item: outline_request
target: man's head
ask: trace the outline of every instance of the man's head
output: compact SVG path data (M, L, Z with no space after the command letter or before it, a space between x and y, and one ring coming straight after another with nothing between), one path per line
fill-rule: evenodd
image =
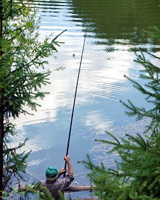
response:
M48 180L53 179L56 177L59 172L60 171L53 166L51 166L47 168L45 173L46 175L46 177Z

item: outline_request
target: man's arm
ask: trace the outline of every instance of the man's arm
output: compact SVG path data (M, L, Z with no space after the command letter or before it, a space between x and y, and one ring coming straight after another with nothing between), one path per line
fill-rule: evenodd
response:
M74 176L74 174L73 169L71 164L69 155L66 155L68 156L64 156L66 157L64 158L68 165L68 174L72 176Z

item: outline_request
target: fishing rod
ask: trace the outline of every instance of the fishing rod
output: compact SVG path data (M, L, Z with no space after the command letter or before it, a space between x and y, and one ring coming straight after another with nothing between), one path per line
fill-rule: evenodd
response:
M74 112L75 105L77 93L78 85L80 74L82 62L84 50L86 38L87 36L87 27L85 32L83 44L81 56L79 67L78 74L77 78L76 87L75 91L73 104L71 117L70 124L68 139L66 152L66 156L68 155L70 142L71 133L73 120ZM66 164L67 164L65 160L64 170L65 168L66 170ZM65 177L65 174L64 175Z

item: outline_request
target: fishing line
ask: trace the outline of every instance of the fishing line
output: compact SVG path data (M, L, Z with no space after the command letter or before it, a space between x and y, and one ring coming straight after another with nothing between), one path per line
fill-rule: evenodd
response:
M83 44L81 56L79 67L78 74L77 78L76 87L75 91L73 104L71 117L70 124L68 139L66 152L66 156L68 155L70 142L71 133L73 120L75 105L77 93L78 86L80 74L82 62L84 50L86 38L87 36L87 27L85 32ZM64 169L66 169L66 160L65 163ZM64 175L65 177L65 174Z

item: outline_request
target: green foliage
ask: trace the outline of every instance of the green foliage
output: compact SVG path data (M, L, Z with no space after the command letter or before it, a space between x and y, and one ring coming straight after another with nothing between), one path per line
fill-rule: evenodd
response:
M146 101L150 104L150 108L139 107L134 105L129 99L127 103L121 101L123 105L127 108L127 114L130 116L136 116L138 120L145 118L150 118L151 123L147 125L147 130L144 131L145 135L138 134L133 137L132 133L124 138L119 139L112 134L108 132L106 133L113 139L106 141L108 140L95 140L97 141L106 144L112 145L112 150L108 153L118 153L120 160L115 162L116 166L114 169L106 169L104 165L96 166L92 161L88 155L87 161L81 162L91 171L88 175L91 180L95 186L95 193L100 199L111 200L160 200L160 131L160 88L160 69L158 65L154 64L145 58L146 53L157 61L153 63L159 63L160 57L148 52L141 52L137 56L136 62L144 66L144 70L142 70L140 74L140 78L146 80L143 86L137 82L127 77L133 84L135 88L139 90L146 97ZM160 31L156 27L156 33L152 34L156 38L160 39Z
M26 166L26 161L28 157L30 152L26 153L20 149L22 149L22 148L25 144L27 140L27 139L23 142L18 144L18 145L11 148L9 145L9 141L8 138L12 136L13 137L14 137L18 134L15 132L15 128L13 124L11 123L6 123L4 127L5 138L4 139L4 143L3 160L4 158L3 166L4 170L3 183L3 187L11 197L11 193L15 194L15 191L13 191L12 187L14 184L14 182L17 182L17 188L19 183L20 185L20 178L23 179L22 174L23 173L25 172Z
M22 151L22 147L26 144L27 139L12 149L9 145L9 138L16 135L14 124L9 123L9 117L19 117L20 113L28 114L26 106L30 107L32 110L36 110L37 106L41 106L36 102L37 98L43 99L47 92L42 92L41 89L43 85L49 84L49 76L51 72L45 70L45 66L48 62L44 60L58 50L56 48L61 44L56 40L63 32L56 36L51 35L43 40L45 41L40 41L38 32L39 26L39 20L36 16L36 10L30 4L34 2L34 0L2 0L2 5L0 15L2 15L2 31L0 41L0 114L0 122L4 121L4 128L1 124L0 133L0 137L3 142L3 147L1 142L0 148L1 146L0 152L4 159L0 158L0 172L3 168L3 179L0 176L0 182L3 181L3 198L10 198L17 192L13 187L16 181L19 185L22 178L22 173L24 173L26 168L26 160L28 157L30 152L26 153Z
M59 46L59 42L57 42L57 36L52 39L48 37L42 42L39 41L39 33L34 31L38 29L38 23L37 23L34 10L29 7L29 1L27 5L26 1L20 0L16 1L12 0L4 0L3 3L3 38L0 39L1 45L2 54L0 57L0 82L1 90L3 91L0 95L1 104L4 108L5 112L7 112L9 116L18 117L21 112L26 113L28 112L22 108L26 105L29 106L31 109L36 110L36 106L39 106L35 100L38 98L42 98L48 93L40 91L41 87L49 83L49 76L51 72L43 70L45 65L48 62L44 59L52 54L52 53L57 51L56 46Z
M16 191L19 192L19 197L20 195L21 199L30 199L31 195L33 196L31 197L37 199L42 200L54 200L54 199L51 194L47 188L42 188L41 182L39 182L35 184L36 183L34 183L30 185L26 185L18 189L20 191Z
M49 190L45 187L42 187L41 182L39 182L35 184L34 182L32 185L26 185L20 188L19 191L19 195L23 198L27 198L29 194L30 196L32 193L33 196L32 195L32 199L34 195L35 198L37 199L40 200L55 200L52 196L52 195ZM59 197L60 197L59 200L65 200L63 193L60 191L58 191ZM35 194L38 194L38 196L35 196ZM68 200L67 198L66 200Z
M138 107L133 104L130 100L128 100L128 104L122 101L120 102L126 107L128 111L125 113L129 116L136 116L138 120L142 119L147 117L151 119L151 125L150 123L147 130L152 130L156 129L156 131L160 132L159 128L160 116L160 74L159 61L160 57L158 57L152 53L148 52L144 52L140 49L141 50L140 54L136 53L137 57L138 58L134 61L136 62L142 65L143 65L144 69L142 70L141 71L140 78L146 81L146 84L142 85L126 76L125 77L132 82L134 87L147 97L145 97L145 99L150 105L151 108ZM156 32L155 32L151 34L160 39L160 33L159 29L156 28ZM153 58L157 61L153 63L150 61L146 59L145 54L149 54L147 55L151 58Z

